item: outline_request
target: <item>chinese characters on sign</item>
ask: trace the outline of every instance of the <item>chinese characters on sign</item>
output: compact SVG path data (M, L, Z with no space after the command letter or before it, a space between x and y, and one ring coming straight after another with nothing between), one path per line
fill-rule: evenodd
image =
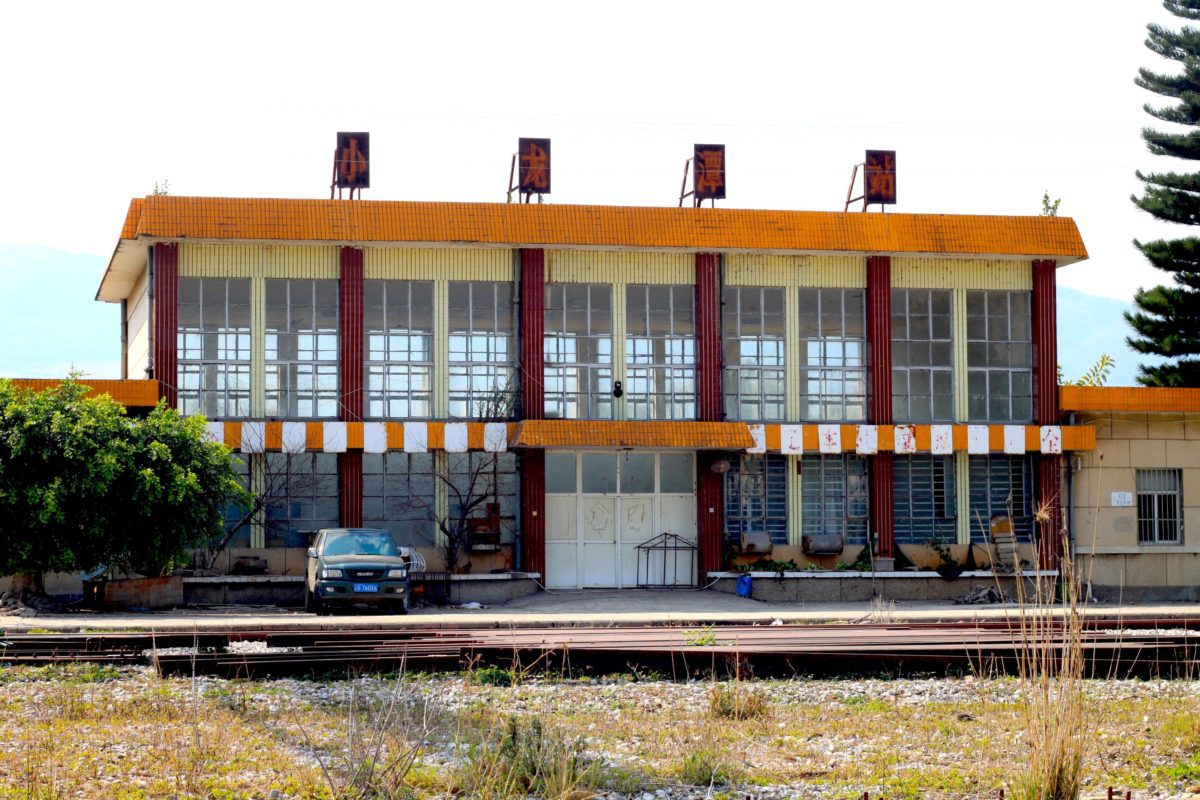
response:
M896 151L884 151L868 150L865 155L864 186L865 204L896 204Z
M548 194L551 190L551 139L520 138L518 151L519 165L519 191L526 194Z
M726 199L725 173L725 146L716 144L695 144L694 148L693 193L697 202L712 199Z
M369 132L338 132L335 161L335 182L338 189L347 188L354 189L369 188Z

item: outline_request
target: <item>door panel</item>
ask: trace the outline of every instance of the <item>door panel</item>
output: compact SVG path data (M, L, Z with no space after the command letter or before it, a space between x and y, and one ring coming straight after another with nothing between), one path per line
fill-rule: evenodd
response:
M665 495L659 497L659 531L666 533L672 533L693 544L697 544L696 503L694 495ZM675 559L673 564L667 564L667 580L679 584L695 584L698 553L680 552L671 557ZM658 565L661 571L663 565L661 560Z
M620 531L621 545L621 587L637 587L639 580L637 569L637 546L654 537L654 504L653 497L628 497L622 496L620 500L621 506L621 527Z
M583 516L582 549L583 586L587 588L617 586L616 562L617 499L613 497L596 498L586 497L582 501Z

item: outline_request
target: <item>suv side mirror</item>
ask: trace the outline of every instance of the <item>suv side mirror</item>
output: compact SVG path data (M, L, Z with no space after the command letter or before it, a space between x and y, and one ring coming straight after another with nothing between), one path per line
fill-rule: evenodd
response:
M307 551L307 557L313 559L317 558L317 552L315 547L310 547Z

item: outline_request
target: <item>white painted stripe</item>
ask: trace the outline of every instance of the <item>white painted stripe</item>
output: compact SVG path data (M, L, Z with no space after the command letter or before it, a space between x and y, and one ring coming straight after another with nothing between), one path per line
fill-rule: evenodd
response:
M225 427L223 422L214 422L210 421L206 423L205 437L210 441L224 444L224 429Z
M931 425L931 440L930 453L936 455L948 455L954 453L953 438L953 427L950 425Z
M1041 426L1040 431L1040 449L1043 454L1060 454L1063 452L1062 447L1062 431L1060 426Z
M750 424L746 426L754 443L745 451L750 454L762 454L766 452L766 435L765 426L761 424Z
M506 423L485 423L484 430L484 450L488 452L505 452L508 448L508 427Z
M383 453L387 451L387 434L385 422L365 422L363 425L363 451L366 453Z
M911 454L916 453L917 449L915 431L914 425L898 425L894 427L894 452L898 454Z
M347 424L343 421L325 421L323 425L323 451L329 453L344 453L347 449Z
M306 431L306 424L302 422L282 422L281 450L285 453L303 453L306 449L307 436Z
M265 422L254 422L248 421L242 423L241 438L241 445L240 450L244 453L261 453L265 451Z
M1025 431L1024 426L1010 425L1004 426L1004 453L1011 455L1019 455L1025 453Z
M781 453L789 455L798 455L803 453L803 425L780 425L781 443Z
M403 422L404 442L403 448L405 453L428 453L428 424L424 422Z
M858 425L856 428L856 452L861 455L875 455L878 451L878 427L874 425Z
M841 426L837 424L824 424L818 426L819 452L823 454L840 454L842 451L841 434Z
M980 455L988 454L990 449L988 425L970 425L968 428L968 446L967 450L969 454Z
M457 453L467 452L469 448L468 424L464 423L446 423L444 427L444 448L446 452Z

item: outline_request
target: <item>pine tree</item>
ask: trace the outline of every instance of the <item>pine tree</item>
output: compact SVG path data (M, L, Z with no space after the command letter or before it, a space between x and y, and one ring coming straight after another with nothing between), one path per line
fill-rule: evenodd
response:
M1136 312L1124 315L1137 334L1126 341L1137 352L1167 358L1163 365L1140 365L1138 379L1143 385L1200 387L1200 238L1194 237L1134 243L1152 264L1170 275L1172 283L1139 290L1135 295ZM1147 128L1141 133L1152 154L1200 161L1200 29L1185 25L1177 32L1151 22L1146 46L1154 53L1183 65L1182 74L1158 74L1142 68L1135 82L1143 88L1179 102L1161 108L1145 105L1145 111L1160 120L1191 127L1186 133L1169 133ZM1135 204L1161 220L1189 225L1200 225L1200 173L1180 174L1175 172L1142 174L1139 170L1137 177L1146 184L1142 196L1132 198ZM1163 7L1179 18L1200 21L1200 0L1164 0Z

